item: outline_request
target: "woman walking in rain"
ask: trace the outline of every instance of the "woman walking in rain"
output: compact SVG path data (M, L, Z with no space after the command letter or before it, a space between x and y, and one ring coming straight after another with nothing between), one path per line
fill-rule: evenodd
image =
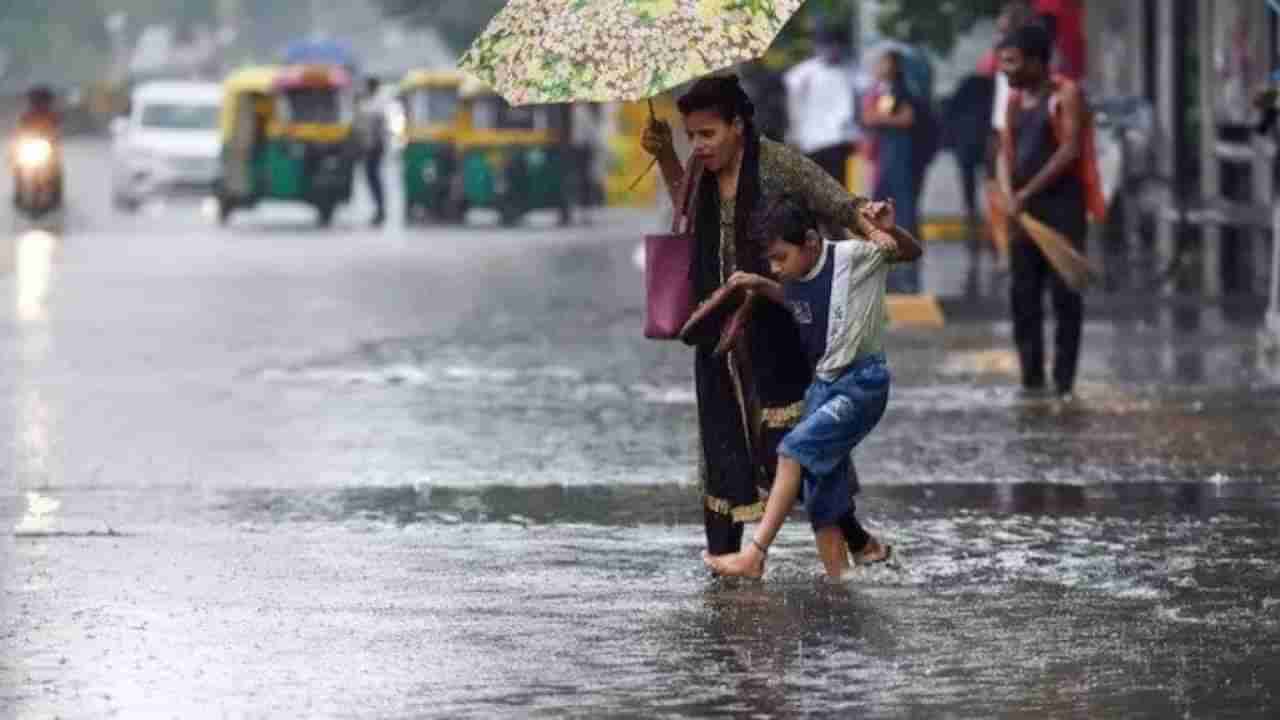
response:
M707 550L712 557L740 550L745 522L759 519L776 469L778 443L802 415L804 393L813 376L789 311L773 303L756 303L743 337L727 354L717 355L711 345L696 348L695 373ZM754 105L734 75L699 79L677 103L694 153L705 169L694 194L697 247L693 269L696 300L705 301L737 271L768 275L767 263L748 238L748 220L757 209L785 194L802 199L824 224L867 236L873 228L861 210L869 200L851 195L816 164L791 148L762 137L754 127ZM842 531L819 545L826 567L847 567L850 549L859 563L881 560L885 550L859 526L851 510L838 524ZM685 172L673 147L671 127L655 119L645 131L643 147L657 158L673 201ZM857 491L856 476L850 478L852 493Z
M903 57L898 51L889 50L880 57L875 70L878 83L876 90L868 96L863 114L863 123L872 135L876 169L873 195L881 199L892 199L896 204L898 224L914 237L919 237L917 157L916 138L917 108L919 101L911 92L904 76ZM905 265L893 269L889 276L890 292L919 292L918 266Z

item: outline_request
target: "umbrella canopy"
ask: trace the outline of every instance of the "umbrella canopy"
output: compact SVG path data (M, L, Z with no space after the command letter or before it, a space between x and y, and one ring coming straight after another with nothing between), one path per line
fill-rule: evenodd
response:
M459 61L459 67L476 75L514 105L573 102L634 101L652 97L692 79L760 57L803 0L511 0Z

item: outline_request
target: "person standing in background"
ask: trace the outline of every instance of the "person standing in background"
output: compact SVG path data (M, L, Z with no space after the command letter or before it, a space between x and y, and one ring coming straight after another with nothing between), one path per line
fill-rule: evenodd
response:
M888 50L882 54L876 66L877 84L863 101L863 122L870 134L876 168L872 197L877 200L893 200L896 206L897 224L913 237L919 237L919 168L916 126L921 116L919 99L912 93L904 76L903 54L896 50ZM888 290L894 293L916 293L920 291L920 275L918 267L913 264L895 267L889 271Z
M815 39L815 56L791 68L784 77L786 91L788 122L788 141L821 167L844 187L849 188L848 162L863 137L856 118L857 67L852 58L847 30L825 25L817 33Z
M385 115L377 97L381 84L377 78L371 77L366 82L365 92L361 105L358 122L359 133L358 137L367 181L372 199L375 205L375 214L371 221L374 226L381 226L385 220L385 197L381 175L381 170L386 147L387 130Z
M1085 136L1088 129L1085 107L1079 86L1068 78L1050 75L1051 40L1047 31L1035 22L1018 29L1000 42L1001 71L1008 76L1012 90L1001 140L997 175L1008 213L1012 268L1011 301L1015 342L1020 360L1023 390L1037 395L1045 390L1043 296L1046 289L1051 291L1056 325L1053 376L1056 394L1067 398L1073 393L1082 334L1084 306L1081 294L1063 281L1018 219L1025 213L1065 236L1078 251L1083 252L1090 208L1097 208L1097 202L1092 200L1085 162L1092 149Z
M1002 232L1007 225L1007 213L1003 203L1003 191L998 187L996 172L1001 133L1005 125L1010 88L1007 76L999 70L998 50L994 46L991 50L990 65L995 75L994 92L986 166L986 184L985 195L987 199L988 220L991 225L996 254L996 267L1002 271L1007 271L1009 266L1009 253L1007 236ZM1036 20L1036 14L1027 0L1012 0L1005 5L996 22L997 45L1013 32ZM984 63L980 60L980 68Z

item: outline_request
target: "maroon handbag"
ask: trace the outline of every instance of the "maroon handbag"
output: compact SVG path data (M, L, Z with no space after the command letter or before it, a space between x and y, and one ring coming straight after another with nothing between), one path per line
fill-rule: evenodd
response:
M696 246L691 198L701 172L701 163L695 157L684 174L678 196L678 202L673 211L672 231L666 234L650 234L645 237L645 269L646 313L644 335L648 339L669 340L678 339L682 329L693 313L694 299L692 268Z

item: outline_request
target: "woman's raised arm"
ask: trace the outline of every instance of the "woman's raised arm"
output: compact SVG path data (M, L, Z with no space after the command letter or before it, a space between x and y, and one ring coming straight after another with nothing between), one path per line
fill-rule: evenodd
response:
M784 190L787 194L803 197L809 208L825 224L847 228L866 238L874 228L859 211L868 202L868 198L852 194L820 166L794 149L783 145L775 145L780 154L778 172L781 177Z

